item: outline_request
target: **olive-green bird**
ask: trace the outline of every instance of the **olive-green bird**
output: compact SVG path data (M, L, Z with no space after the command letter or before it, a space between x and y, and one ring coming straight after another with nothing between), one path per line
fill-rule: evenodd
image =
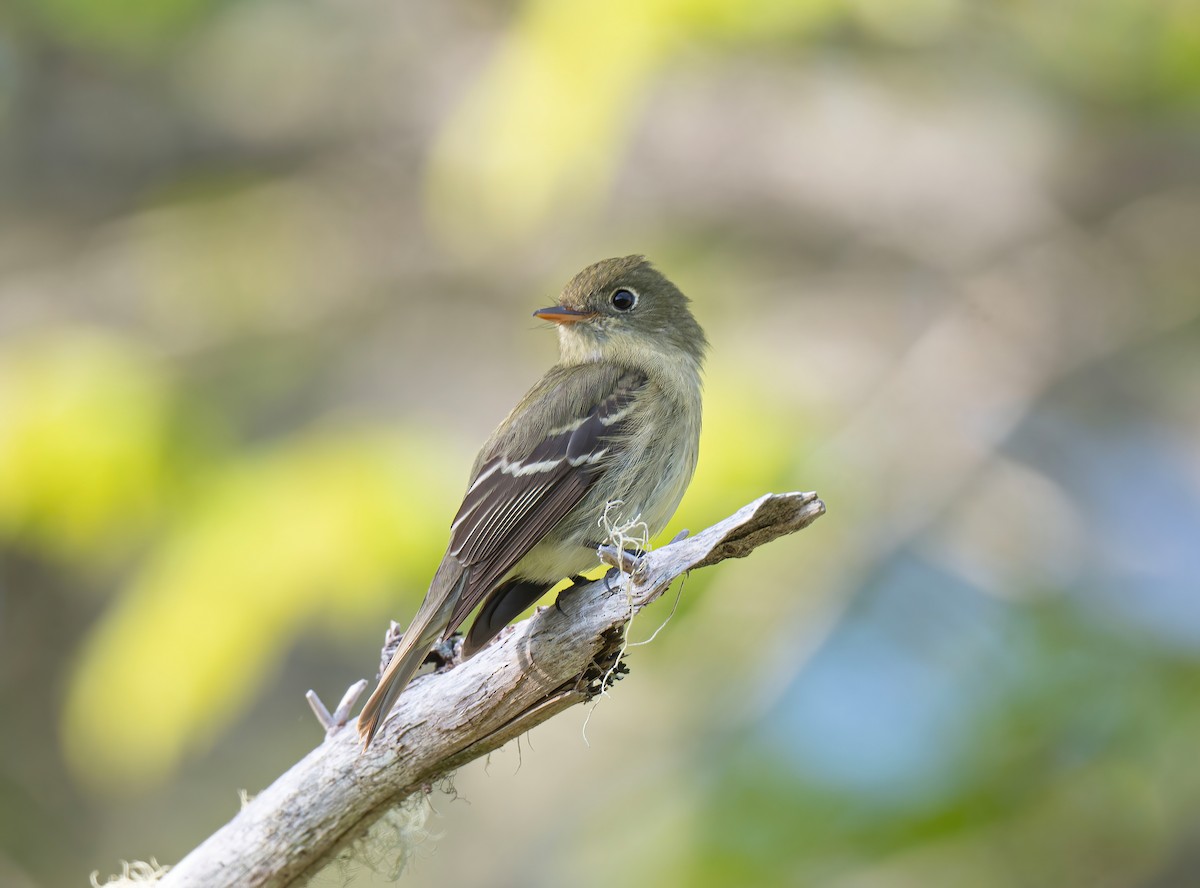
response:
M621 516L642 518L653 536L662 530L676 509L694 473L701 425L701 367L708 343L683 294L641 255L603 260L583 270L566 285L556 305L534 312L534 316L558 325L560 360L525 396L493 433L476 458L467 492L451 528L449 545L425 598L357 721L364 746L370 744L394 703L435 644L451 635L478 605L482 605L463 645L469 656L562 579L574 576L598 564L596 550L604 535L598 523L608 503L620 501Z

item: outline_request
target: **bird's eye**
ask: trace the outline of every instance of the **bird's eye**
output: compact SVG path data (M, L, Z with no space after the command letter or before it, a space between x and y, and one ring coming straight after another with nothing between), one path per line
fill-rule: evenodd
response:
M637 294L629 289L622 288L614 291L611 296L611 304L619 311L626 312L630 311L636 306L638 299Z

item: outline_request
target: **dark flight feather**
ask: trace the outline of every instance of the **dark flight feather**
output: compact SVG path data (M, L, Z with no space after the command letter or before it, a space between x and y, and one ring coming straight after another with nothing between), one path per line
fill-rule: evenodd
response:
M620 376L613 391L584 415L562 425L572 427L544 439L517 462L498 455L484 461L454 521L449 551L470 573L469 580L452 613L445 633L452 633L493 590L496 584L581 501L588 490L603 474L610 446L625 433L629 407L647 380L643 374L632 372Z

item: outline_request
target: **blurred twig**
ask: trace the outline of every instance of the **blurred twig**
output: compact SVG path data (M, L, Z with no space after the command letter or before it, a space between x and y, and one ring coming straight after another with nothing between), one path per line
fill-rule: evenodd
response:
M807 526L826 511L814 492L764 496L703 532L646 554L632 570L570 590L559 603L514 626L494 644L452 669L412 682L369 750L361 751L354 728L339 728L331 715L325 742L302 759L169 872L161 884L172 886L283 886L295 884L364 832L379 817L448 772L492 751L565 709L596 696L615 671L628 621L688 570L747 554L759 545ZM618 553L607 552L608 559L632 568ZM343 702L337 713L344 723L350 704Z

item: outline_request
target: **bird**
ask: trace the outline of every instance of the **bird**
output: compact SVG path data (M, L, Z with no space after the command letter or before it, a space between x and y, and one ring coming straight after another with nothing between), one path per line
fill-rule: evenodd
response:
M621 516L638 516L652 536L663 530L679 504L696 468L701 426L701 373L708 342L683 293L642 255L601 260L579 272L563 288L556 304L532 313L557 327L560 357L492 433L475 460L463 500L450 528L449 543L424 599L359 716L356 726L364 749L370 745L396 701L432 649L458 629L476 607L480 609L463 641L463 656L470 657L554 586L599 564L596 548L605 541L598 522L610 504L620 503Z

